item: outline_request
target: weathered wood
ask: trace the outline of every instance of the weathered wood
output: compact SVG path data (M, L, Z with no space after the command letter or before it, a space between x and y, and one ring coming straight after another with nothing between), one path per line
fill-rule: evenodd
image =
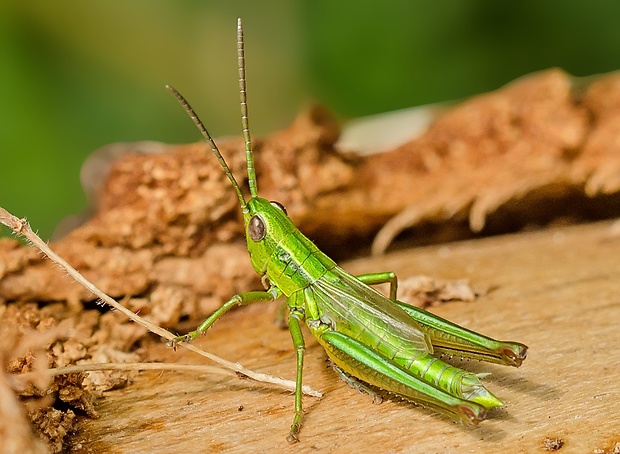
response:
M363 259L344 266L356 273L394 269L401 278L419 273L449 279L468 278L473 286L491 290L473 303L456 302L432 309L438 314L458 323L498 338L521 341L530 346L529 357L520 369L470 362L464 365L472 371L493 373L483 381L507 404L504 408L491 411L488 419L475 429L455 425L442 417L408 403L390 401L374 406L369 397L349 389L326 364L324 352L308 334L305 382L325 392L324 399L305 398L306 415L299 445L289 446L285 440L293 414L293 397L288 393L232 377L165 372L141 374L131 387L106 393L97 406L100 419L82 421L72 452L376 452L545 452L544 441L546 437L563 439L562 452L593 452L597 449L607 449L620 439L620 246L619 225L608 222L484 239L404 251L376 259ZM278 329L273 323L276 305L254 305L224 316L199 343L207 349L246 366L289 378L294 376L294 356L288 332ZM202 359L181 351L174 352L159 346L150 350L151 359L199 363Z

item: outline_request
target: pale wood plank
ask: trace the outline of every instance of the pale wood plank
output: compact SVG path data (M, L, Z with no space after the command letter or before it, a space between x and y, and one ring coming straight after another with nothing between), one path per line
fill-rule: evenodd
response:
M374 259L359 260L344 266L354 273L394 270L402 277L421 273L447 279L469 278L473 286L494 289L473 303L452 303L432 309L440 315L491 336L524 342L530 347L530 355L520 369L474 363L465 364L471 370L493 372L484 382L507 403L506 407L490 412L490 418L475 429L464 428L406 402L387 402L374 406L369 398L348 388L327 365L322 349L307 335L306 383L327 393L322 400L305 398L306 417L299 445L289 446L285 440L292 417L292 395L232 377L171 373L144 373L128 388L107 393L98 405L100 419L82 421L73 452L460 452L544 452L544 437L560 437L566 442L561 452L587 452L607 448L620 439L620 264L620 235L614 234L612 223L606 222L409 250ZM294 374L294 357L288 332L279 330L273 324L275 305L255 305L225 316L200 343L204 348L253 368L291 378ZM200 363L201 359L180 351L175 353L157 345L149 351L152 359Z

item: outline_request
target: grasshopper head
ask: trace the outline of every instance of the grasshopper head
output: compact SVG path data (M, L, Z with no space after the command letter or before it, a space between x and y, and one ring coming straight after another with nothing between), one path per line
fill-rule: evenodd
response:
M244 220L247 245L253 267L258 274L262 276L266 271L269 260L279 242L290 233L296 230L295 226L289 218L284 207L280 203L253 196L247 203L248 213L244 213Z

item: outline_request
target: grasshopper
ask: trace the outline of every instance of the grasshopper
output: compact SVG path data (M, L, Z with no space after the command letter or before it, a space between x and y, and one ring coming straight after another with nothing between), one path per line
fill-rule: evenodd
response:
M479 376L443 362L441 356L456 356L518 367L526 357L528 347L518 342L498 341L459 326L416 307L397 301L397 278L394 272L375 273L353 276L341 268L296 228L281 204L258 197L257 185L249 127L246 91L243 32L240 18L237 24L237 45L241 111L250 198L246 202L240 187L209 133L189 104L173 87L167 87L177 98L209 144L237 194L243 217L247 245L252 265L261 278L265 290L237 294L227 301L195 330L171 340L167 345L173 347L180 342L190 342L206 332L215 321L232 308L259 302L271 302L284 295L288 309L288 324L296 354L296 387L293 420L287 440L292 443L299 441L298 436L302 423L302 379L305 344L301 326L304 322L332 361L336 370L349 385L373 395L377 388L438 411L461 423L475 425L484 420L488 409L501 406L503 402L484 387ZM390 283L390 296L386 297L369 285Z

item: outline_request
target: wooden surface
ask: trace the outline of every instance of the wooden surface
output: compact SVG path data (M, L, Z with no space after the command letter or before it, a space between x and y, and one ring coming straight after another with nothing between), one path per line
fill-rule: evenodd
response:
M507 406L490 412L488 420L475 429L459 426L433 413L407 403L390 401L374 406L370 398L347 387L327 365L323 351L308 334L305 383L325 392L324 399L305 398L305 419L300 444L289 446L285 440L293 414L293 397L289 393L233 377L171 372L141 374L130 387L108 393L98 403L99 420L84 420L74 441L74 452L402 452L447 453L545 452L544 438L560 438L565 442L560 452L590 452L611 448L620 436L620 225L607 222L416 249L392 254L379 259L367 259L343 265L353 273L393 270L402 278L420 273L446 279L468 278L473 286L492 290L472 303L451 303L433 309L438 315L497 338L521 341L530 347L528 358L520 369L471 362L463 364L472 371L493 373L483 381ZM289 333L273 326L276 305L254 305L227 315L199 342L206 349L251 368L289 378L294 376L294 358ZM184 351L172 352L158 346L151 351L152 359L200 364L201 358Z

